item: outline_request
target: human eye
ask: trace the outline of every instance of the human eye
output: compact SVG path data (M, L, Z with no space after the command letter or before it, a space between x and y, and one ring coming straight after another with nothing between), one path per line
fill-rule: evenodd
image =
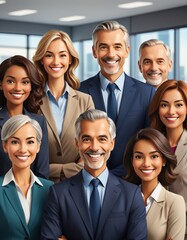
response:
M150 157L153 159L155 159L159 158L159 154L154 154Z
M161 102L160 105L160 107L164 108L168 106L168 104L163 102Z
M30 84L30 80L28 79L29 80L25 80L21 83L24 85L26 85Z
M106 50L107 48L107 46L105 45L100 45L99 49L102 50Z
M27 143L28 144L30 145L35 143L35 141L33 140L28 140Z
M142 155L138 154L135 154L134 153L133 158L139 160L143 158Z
M107 138L105 137L100 137L99 141L100 139L100 142L106 142L107 140Z
M47 53L46 52L45 57L48 58L52 57L52 54L51 53Z
M15 82L11 79L7 79L6 82L9 84L13 84Z
M142 62L144 63L142 64L147 65L151 63L151 61L147 59Z
M82 142L89 142L90 140L90 138L88 137L83 137L82 140Z
M66 58L67 56L67 54L63 53L64 54L60 54L61 59L62 58Z
M179 103L177 103L176 106L178 108L183 106L185 105L181 102Z
M18 144L18 140L11 140L11 144L14 145Z
M163 64L166 62L162 59L160 59L159 61L158 59L158 64L162 65Z

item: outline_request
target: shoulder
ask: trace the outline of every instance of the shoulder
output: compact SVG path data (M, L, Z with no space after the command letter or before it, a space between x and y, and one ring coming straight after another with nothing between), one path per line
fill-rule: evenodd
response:
M155 92L156 91L154 87L139 80L129 76L126 74L125 75L127 82L129 80L133 82L135 86L139 87L141 89L150 90L151 92L151 90Z
M93 81L100 82L98 81L99 79L99 73L94 76L87 79L83 81L81 81L81 84L79 89L81 89L85 87L87 87L93 84Z
M54 183L52 181L39 177L38 178L41 182L43 185L44 186L48 186L49 187L53 185Z
M171 192L167 190L166 190L165 194L166 193L165 197L166 195L166 200L168 203L173 204L175 202L178 204L176 205L180 204L184 204L184 199L181 195Z

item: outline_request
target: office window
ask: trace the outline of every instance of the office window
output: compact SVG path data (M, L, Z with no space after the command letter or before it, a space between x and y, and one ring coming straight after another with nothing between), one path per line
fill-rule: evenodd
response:
M179 64L178 68L179 67L178 71L179 77L179 79L184 80L186 83L187 81L187 59L186 61L187 53L186 41L187 37L187 28L182 28L180 29L179 30Z
M21 55L27 57L27 48L26 50L27 44L27 37L26 35L8 34L0 33L0 62L1 62L7 58L8 58L14 55Z
M28 57L31 61L33 56L34 55L39 42L42 36L37 36L31 35L28 37L29 41L28 39L29 43L29 49L28 53L29 55Z
M174 30L163 30L165 31L160 31L145 33L143 33L132 36L131 43L131 56L132 60L131 65L131 70L132 76L144 82L145 81L142 76L142 75L139 70L138 66L139 52L139 47L141 44L143 42L150 39L159 39L161 40L170 47L173 61L173 65L174 63ZM172 70L169 75L169 78L173 78L174 76L174 68L173 66Z

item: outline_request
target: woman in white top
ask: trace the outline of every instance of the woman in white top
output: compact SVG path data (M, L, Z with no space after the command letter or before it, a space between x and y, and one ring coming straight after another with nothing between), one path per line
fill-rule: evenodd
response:
M1 134L1 137L4 150L8 155L12 163L12 167L4 176L0 177L0 214L1 218L0 225L0 239L5 240L12 239L17 240L24 239L35 240L40 238L40 231L43 209L48 193L49 188L52 184L52 182L35 176L33 172L30 169L31 164L35 161L36 155L39 151L42 137L42 131L38 122L25 115L16 115L8 119L3 126Z
M124 157L124 162L127 172L126 180L136 184L142 184L140 185L146 208L147 216L147 220L148 240L184 240L186 222L185 217L185 203L182 196L172 193L166 190L165 187L171 184L177 178L173 171L177 163L176 157L172 152L168 141L162 133L152 128L146 128L139 131L129 142L126 149Z

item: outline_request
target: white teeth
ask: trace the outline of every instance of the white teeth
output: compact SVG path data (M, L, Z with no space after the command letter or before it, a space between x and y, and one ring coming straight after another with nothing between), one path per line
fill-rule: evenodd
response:
M100 154L94 155L90 154L89 156L93 158L97 158L100 157Z
M107 61L107 63L111 64L115 64L117 62L115 61Z
M21 97L23 95L21 94L11 94L15 97Z
M167 119L172 121L177 119L177 117L172 117L174 118L167 118Z
M57 68L52 68L52 70L57 71L58 71L62 68L60 67L55 67Z
M17 158L24 161L28 159L28 156L17 156Z
M144 173L152 173L154 171L152 170L140 170Z

